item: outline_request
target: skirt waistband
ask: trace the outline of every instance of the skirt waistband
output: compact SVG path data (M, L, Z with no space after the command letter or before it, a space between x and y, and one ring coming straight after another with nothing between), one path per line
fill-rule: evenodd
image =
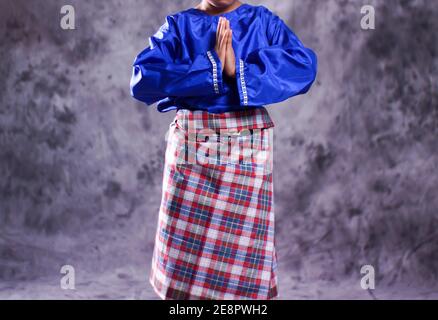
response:
M178 127L184 130L200 130L204 129L219 130L225 130L239 131L247 129L258 129L274 127L274 124L268 112L265 107L259 107L244 110L232 111L221 113L212 113L202 110L179 109L176 113L174 120Z

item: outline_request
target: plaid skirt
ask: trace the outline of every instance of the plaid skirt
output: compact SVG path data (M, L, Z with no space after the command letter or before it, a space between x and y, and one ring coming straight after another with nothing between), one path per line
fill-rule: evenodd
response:
M213 300L258 299L273 299L279 297L277 278L277 258L275 246L273 195L272 156L273 123L265 107L240 111L233 111L217 114L199 110L179 109L169 127L163 177L162 197L158 220L149 281L158 296L162 299L172 300L207 299Z

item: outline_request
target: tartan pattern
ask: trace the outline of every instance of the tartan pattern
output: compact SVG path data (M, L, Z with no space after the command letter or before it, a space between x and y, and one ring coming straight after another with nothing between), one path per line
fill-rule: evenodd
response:
M220 113L211 113L201 110L196 110L180 109L178 110L175 118L180 128L186 130L190 127L198 129L202 129L206 128L214 130L219 129L226 129L230 131L240 131L246 129L258 129L274 127L274 124L265 107L258 107L256 108L235 111L231 111Z
M219 158L211 162L205 161L190 163L183 161L187 153L187 129L195 125L196 129L227 129L232 133L223 141L221 135L217 142L238 145L249 143L256 149L263 149L272 155L272 144L273 124L267 112L264 108L215 114L200 110L191 111L186 109L178 110L174 120L170 125L164 166L162 199L158 219L149 282L161 299L176 300L198 300L275 299L279 297L277 274L277 257L275 246L272 168L272 162L256 162L253 157L238 157L235 161ZM196 153L202 161L210 157L208 149L202 148L202 142L196 141ZM247 129L251 129L249 134L235 134Z

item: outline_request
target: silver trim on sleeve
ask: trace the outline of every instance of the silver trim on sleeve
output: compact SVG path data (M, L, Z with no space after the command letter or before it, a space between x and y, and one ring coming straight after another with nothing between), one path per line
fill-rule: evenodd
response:
M244 62L241 58L240 61L240 78L243 95L244 105L248 105L248 97L246 84L245 80L244 69Z
M207 54L210 61L212 65L213 69L213 78L214 90L216 94L219 94L218 75L218 71L217 64L210 50L209 52L208 50Z

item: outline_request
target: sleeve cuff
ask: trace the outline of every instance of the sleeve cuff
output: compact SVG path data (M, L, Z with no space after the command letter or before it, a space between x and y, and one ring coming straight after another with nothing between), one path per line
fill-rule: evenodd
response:
M207 51L207 55L209 60L210 60L212 67L212 80L214 93L218 95L219 94L223 91L223 86L222 71L221 73L222 67L220 59L215 50L209 50L211 51Z
M242 59L236 59L236 78L237 84L240 100L241 105L247 106L248 104L248 93L246 83L245 72L246 74L247 67Z

